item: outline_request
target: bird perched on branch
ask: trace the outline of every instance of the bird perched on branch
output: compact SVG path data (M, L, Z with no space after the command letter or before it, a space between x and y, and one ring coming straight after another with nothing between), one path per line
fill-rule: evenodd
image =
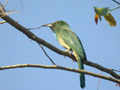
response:
M79 69L83 69L82 70L84 69L83 61L86 60L86 55L82 44L80 40L77 35L73 32L71 31L70 27L66 22L61 20L62 21L57 21L55 22L43 25L42 26L46 27L46 26L50 28L56 35L56 37L60 44L65 48L67 49L65 50L69 52L72 51L72 53L75 57L77 61ZM85 77L84 73L81 73L80 76L80 84L81 88L84 88L85 86Z
M96 25L98 22L98 18L101 22L102 18L101 17L103 16L107 22L108 22L110 26L116 26L116 21L112 15L111 12L119 8L120 8L120 6L112 9L106 8L100 8L94 7L94 10L96 14L95 15L95 19Z

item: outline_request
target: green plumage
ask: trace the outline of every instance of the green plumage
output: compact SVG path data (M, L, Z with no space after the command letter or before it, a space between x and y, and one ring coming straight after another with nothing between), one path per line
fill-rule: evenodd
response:
M100 16L104 16L108 14L109 12L110 14L110 9L108 8L100 8L94 7L95 12Z
M68 24L64 21L57 21L55 22L50 24L46 24L45 26L49 26L56 35L57 39L61 45L69 51L72 50L73 54L75 57L77 61L79 69L84 69L83 60L86 60L86 57L85 52L83 48L82 44L80 40L74 32L72 32ZM84 88L85 86L85 76L82 72L80 75L80 84L81 88Z

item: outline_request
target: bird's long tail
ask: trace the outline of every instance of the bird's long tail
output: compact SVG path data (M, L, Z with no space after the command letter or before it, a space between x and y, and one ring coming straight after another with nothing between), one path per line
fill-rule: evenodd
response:
M81 56L77 55L74 51L75 58L76 57L79 69L84 69L83 60L79 57ZM80 87L83 88L85 87L85 75L86 74L82 73L80 75Z
M84 88L85 86L85 75L86 74L82 73L80 75L80 84L81 88ZM76 62L78 62L79 69L84 69L83 60L80 59Z
M108 14L104 16L105 20L111 25L109 26L116 26L116 21L113 16L109 13Z

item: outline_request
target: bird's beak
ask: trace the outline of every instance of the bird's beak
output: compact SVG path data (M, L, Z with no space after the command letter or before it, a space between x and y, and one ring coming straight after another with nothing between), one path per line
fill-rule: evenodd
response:
M54 25L50 24L45 24L43 25L42 25L38 27L32 28L27 28L30 30L39 29L43 27L52 27ZM1 21L0 23L1 25Z
M43 25L41 26L43 27L52 27L52 24L45 24Z

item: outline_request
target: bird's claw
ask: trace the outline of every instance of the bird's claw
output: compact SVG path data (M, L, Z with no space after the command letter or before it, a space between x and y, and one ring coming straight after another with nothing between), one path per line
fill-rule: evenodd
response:
M70 49L67 49L63 52L69 53L71 56L72 53ZM65 59L65 56L64 57Z

